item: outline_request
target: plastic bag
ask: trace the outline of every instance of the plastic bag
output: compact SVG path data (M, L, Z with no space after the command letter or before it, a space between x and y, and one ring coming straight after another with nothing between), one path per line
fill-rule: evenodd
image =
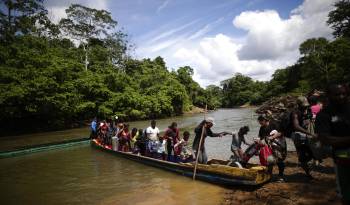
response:
M260 150L259 155L260 164L264 166L266 166L273 163L274 159L272 149L267 145L263 146Z

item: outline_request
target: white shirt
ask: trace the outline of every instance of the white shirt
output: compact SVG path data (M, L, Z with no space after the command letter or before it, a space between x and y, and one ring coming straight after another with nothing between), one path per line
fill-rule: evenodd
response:
M158 139L158 135L160 132L158 128L156 127L153 129L151 126L146 129L146 133L148 138L149 139L153 141L157 141Z
M161 141L163 142L159 142L158 146L159 146L157 151L159 152L157 153L165 153L165 150L166 140Z

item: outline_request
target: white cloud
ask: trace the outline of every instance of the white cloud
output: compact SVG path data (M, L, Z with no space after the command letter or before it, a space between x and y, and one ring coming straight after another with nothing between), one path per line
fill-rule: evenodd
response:
M231 77L238 72L258 80L269 80L276 69L283 68L289 65L294 64L299 57L299 45L308 38L317 37L322 37L331 38L331 30L326 24L327 17L329 12L332 8L335 0L305 0L300 6L290 12L290 16L286 19L281 18L277 11L273 10L257 11L246 11L241 13L233 19L233 27L247 31L244 37L237 39L227 35L219 33L211 37L202 37L208 30L207 26L189 35L180 35L175 38L171 35L166 38L154 41L151 47L143 47L141 56L146 57L150 57L163 56L171 68L188 65L194 68L194 78L202 86L206 86L210 84L214 84L218 85L220 81Z
M66 9L72 4L79 4L92 8L99 9L108 10L108 5L107 0L97 0L99 1L91 0L62 0L58 1L52 0L48 0L44 2L47 9L49 13L49 17L53 22L58 23L61 18L65 18L66 16L65 9Z
M219 82L230 77L235 73L241 73L252 77L259 80L265 80L269 78L273 72L274 69L284 67L293 62L285 58L277 61L269 60L261 60L263 61L255 60L239 60L238 53L242 46L238 41L223 34L219 34L214 37L202 39L197 45L191 46L177 50L172 57L181 62L178 66L191 65L194 69L194 79L203 86L206 86L210 84L219 84Z
M326 37L330 38L331 29L326 25L327 16L332 7L334 1L324 0L307 0L302 4L291 12L291 16L287 19L282 19L277 12L273 10L259 11L251 11L243 12L238 16L234 18L233 23L235 27L248 31L246 39L246 43L238 53L240 58L248 60L253 59L277 59L289 52L295 51L302 42L307 39L313 37Z

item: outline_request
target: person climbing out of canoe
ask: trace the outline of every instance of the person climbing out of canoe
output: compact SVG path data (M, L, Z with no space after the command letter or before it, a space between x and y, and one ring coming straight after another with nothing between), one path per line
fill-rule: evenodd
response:
M246 140L244 136L245 135L249 132L249 128L248 126L244 126L239 129L238 133L232 133L232 137L231 150L233 154L230 159L229 165L230 164L238 162L237 166L242 167L242 163L243 165L246 163L245 160L245 155L241 147L242 143L247 144L245 145L251 146L251 144L246 142Z
M208 118L204 120L194 129L195 135L195 136L192 147L193 152L194 156L192 157L195 159L197 155L197 151L198 153L198 163L202 164L206 164L208 160L205 147L205 140L207 136L212 137L221 137L228 134L232 134L228 132L213 133L211 129L215 123L214 124L214 120L212 117L208 117ZM201 140L202 137L202 140L201 145L199 145Z

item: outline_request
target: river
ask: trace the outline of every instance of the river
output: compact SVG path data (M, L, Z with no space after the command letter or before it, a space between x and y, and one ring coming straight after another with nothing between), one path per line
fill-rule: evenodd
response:
M221 204L226 188L199 181L192 181L192 179L127 160L93 149L88 145L79 146L10 158L0 159L0 193L2 204L140 204L144 205L155 204ZM252 129L248 134L248 142L258 135L258 125L253 109L220 109L206 115L215 118L215 125L212 131L237 131L240 126L247 125ZM5 150L26 145L31 145L84 137L89 134L88 128L69 130L0 138L1 148ZM230 155L231 136L219 138L207 138L206 145L209 158L228 159ZM157 125L162 131L173 121L177 122L182 131L189 130L193 139L193 128L204 118L203 114L195 114L157 120ZM144 128L149 125L149 121L130 122L130 127Z

